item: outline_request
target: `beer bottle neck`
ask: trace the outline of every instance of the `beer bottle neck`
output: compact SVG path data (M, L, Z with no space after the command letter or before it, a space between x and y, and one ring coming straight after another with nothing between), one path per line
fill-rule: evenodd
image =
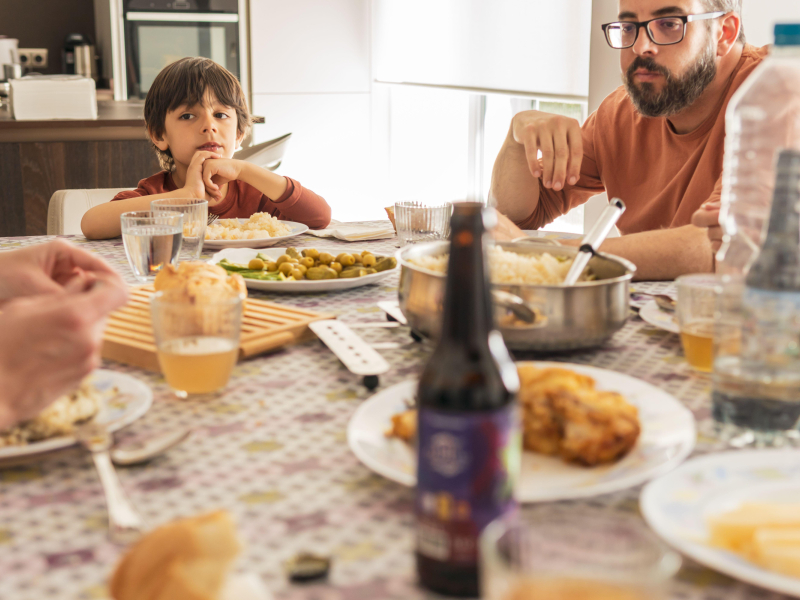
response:
M486 268L483 244L484 228L481 213L453 218L449 261L443 312L442 341L462 343L472 346L476 344L488 344L488 336L493 327L493 313L488 276Z

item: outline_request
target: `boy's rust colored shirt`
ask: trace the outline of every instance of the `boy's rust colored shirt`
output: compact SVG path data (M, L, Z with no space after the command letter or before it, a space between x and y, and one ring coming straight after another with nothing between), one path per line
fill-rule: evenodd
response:
M692 215L704 202L720 196L725 134L725 115L730 98L768 53L769 47L758 48L746 44L739 63L717 108L699 128L689 134L677 134L666 119L642 117L635 109L624 87L620 87L608 96L582 127L584 154L579 182L559 192L540 186L539 203L533 213L518 226L524 229L537 229L600 193L607 192L610 198L619 197L626 203L627 209L618 222L618 227L623 234L689 225Z
M220 218L249 218L253 213L266 212L279 219L303 223L314 229L324 228L330 223L331 209L324 199L312 191L302 187L300 183L286 176L288 185L284 194L278 200L272 200L247 183L237 180L229 182L227 194L223 200L217 204L209 207L209 213L219 215ZM137 189L121 192L112 199L119 200L170 192L178 189L169 172L162 171L139 182Z

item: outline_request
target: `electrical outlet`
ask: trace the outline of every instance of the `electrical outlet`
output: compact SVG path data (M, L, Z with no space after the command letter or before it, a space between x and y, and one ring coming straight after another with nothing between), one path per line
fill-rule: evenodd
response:
M20 48L18 51L19 61L22 66L28 69L40 69L47 68L48 64L48 50L44 48Z

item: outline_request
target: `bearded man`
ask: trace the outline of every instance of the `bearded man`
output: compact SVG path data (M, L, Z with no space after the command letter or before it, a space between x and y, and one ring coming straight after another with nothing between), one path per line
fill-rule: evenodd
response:
M684 273L713 271L713 252L705 229L690 224L696 211L716 208L721 190L726 108L732 95L767 54L768 47L758 48L746 44L741 25L741 0L620 0L619 22L603 25L609 46L619 50L624 85L608 96L582 127L574 119L530 110L516 115L493 169L491 194L499 211L522 229L537 229L603 191L626 202L627 210L617 224L623 236L605 241L601 250L627 258L638 266L637 279L672 279Z

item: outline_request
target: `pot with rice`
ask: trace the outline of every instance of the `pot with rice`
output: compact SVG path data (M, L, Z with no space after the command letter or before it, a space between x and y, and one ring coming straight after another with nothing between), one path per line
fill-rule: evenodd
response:
M629 284L636 269L632 263L616 256L599 253L592 258L578 282L571 287L562 284L578 250L574 248L523 242L500 242L488 248L487 257L495 302L497 323L508 347L517 350L554 351L588 348L600 345L625 324L629 313ZM397 252L397 259L402 268L398 292L400 307L413 331L423 337L437 337L441 322L449 242L443 241L406 246ZM525 318L525 312L532 313L533 319Z

